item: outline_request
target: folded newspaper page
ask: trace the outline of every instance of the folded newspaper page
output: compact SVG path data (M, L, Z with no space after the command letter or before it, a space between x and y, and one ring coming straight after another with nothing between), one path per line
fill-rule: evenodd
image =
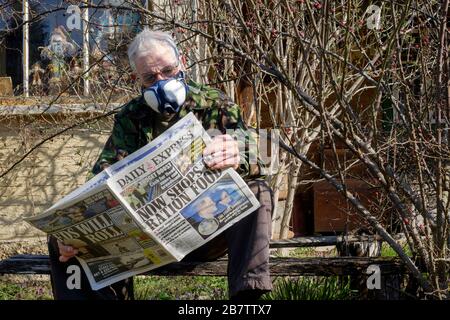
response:
M255 196L234 169L210 170L203 164L202 151L211 139L195 116L191 112L153 141L105 170L60 200L40 215L26 219L33 226L53 236L63 243L78 248L79 252L77 257L85 272L93 289L97 290L128 277L180 260L189 253L212 239L238 221L257 209L260 205Z

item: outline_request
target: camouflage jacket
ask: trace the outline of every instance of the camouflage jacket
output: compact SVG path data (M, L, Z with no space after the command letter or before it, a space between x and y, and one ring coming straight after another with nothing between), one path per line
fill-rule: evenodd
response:
M255 140L254 135L249 134L242 118L239 106L233 102L222 91L188 80L189 88L187 98L180 111L169 120L161 114L154 111L146 105L141 96L132 100L123 106L116 115L112 132L93 168L92 173L97 174L106 167L121 159L142 147L163 132L183 116L192 111L206 130L217 129L223 133L230 128L235 136L241 134L247 137L246 147L242 146L243 140L237 140L241 143L240 150L241 164L237 171L244 179L261 177L260 173L261 161L248 147L249 138ZM249 164L250 154L252 159L256 159L257 164Z

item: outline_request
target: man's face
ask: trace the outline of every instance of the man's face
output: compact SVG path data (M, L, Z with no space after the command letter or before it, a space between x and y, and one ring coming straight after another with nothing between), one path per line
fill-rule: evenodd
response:
M173 77L181 71L182 65L177 58L173 49L167 46L159 46L151 53L141 55L137 57L135 62L136 66L136 73L140 80L143 87L148 87L159 81Z
M221 194L221 203L225 205L229 204L231 201L231 199L229 195L226 191L223 191Z
M213 200L210 197L206 197L200 201L197 206L198 214L201 217L206 219L210 219L214 218L214 214L217 209L217 208Z

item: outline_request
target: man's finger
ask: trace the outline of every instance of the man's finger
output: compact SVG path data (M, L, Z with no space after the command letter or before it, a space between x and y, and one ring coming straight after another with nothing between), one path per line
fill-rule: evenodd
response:
M210 168L212 170L220 170L230 168L236 169L239 167L239 163L235 161L232 159L228 159L218 163Z
M60 258L59 258L61 262L64 262L76 255L79 252L77 248L75 248L72 246L65 245L58 241L58 249L59 247Z
M237 148L237 142L229 135L222 135L214 138L210 144L204 149L203 154L207 155L230 147L236 145Z
M239 153L217 153L216 156L212 157L207 161L205 160L206 165L211 169L213 170L218 169L223 169L227 168L232 167L236 169L239 165L240 161L240 157Z
M60 256L59 257L59 261L62 262L66 262L72 257L67 257L62 255Z
M223 152L225 151L230 152L234 152L238 153L239 151L238 145L236 141L232 140L234 141L229 141L225 143L221 144L211 144L207 147L204 149L203 154L205 156L212 155L219 152Z
M59 257L59 261L62 262L66 262L75 256L77 254L72 254L74 255L60 255Z
M71 246L67 245L60 244L62 245L59 245L59 251L62 252L67 253L71 253L76 249Z
M77 254L78 253L78 249L74 248L69 249L71 250L60 250L60 254L67 256L73 256Z
M211 168L221 162L228 160L228 161L239 162L239 153L235 152L224 152L220 151L206 157L205 158L205 162L207 166Z
M234 139L231 135L227 134L222 134L224 135L218 135L214 137L213 138L212 140L217 142L218 141L227 141L234 140Z

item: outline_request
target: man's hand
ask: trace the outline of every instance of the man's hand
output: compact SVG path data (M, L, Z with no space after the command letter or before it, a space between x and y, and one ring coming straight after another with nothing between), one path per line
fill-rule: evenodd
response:
M223 169L230 168L237 169L239 166L240 158L239 153L238 142L233 139L230 135L226 134L217 136L212 139L212 143L205 148L203 152L203 155L205 163L210 169Z
M78 252L78 249L77 249L72 246L65 245L59 241L58 242L59 251L60 255L59 260L61 262L66 262L71 258L75 256Z

